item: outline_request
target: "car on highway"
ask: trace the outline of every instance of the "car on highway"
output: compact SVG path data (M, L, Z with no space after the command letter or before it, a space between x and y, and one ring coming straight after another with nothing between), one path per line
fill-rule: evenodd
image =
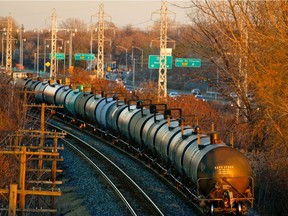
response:
M201 95L201 90L197 88L193 89L192 88L191 93L194 95Z
M177 92L170 92L168 96L171 97L177 97L181 95Z
M205 102L208 100L206 99L205 99L203 95L201 95L197 94L199 95L195 95L196 100L201 100Z

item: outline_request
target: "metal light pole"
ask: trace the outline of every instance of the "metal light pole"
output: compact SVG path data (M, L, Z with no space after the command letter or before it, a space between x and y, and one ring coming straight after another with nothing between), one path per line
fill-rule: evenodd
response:
M44 42L44 57L43 68L44 74L46 71L46 48L49 48L49 44L46 44L46 39Z
M134 52L134 48L135 48L141 51L141 68L143 68L143 49L140 48L136 46L132 46L132 55L133 69L133 88L135 85L135 63Z
M77 31L77 29L70 29L66 30L70 33L69 36L69 68L71 68L72 64L72 46L73 36L75 36L75 34Z
M135 84L135 58L132 58L133 67L132 65L133 76L132 85L134 90Z
M141 51L141 68L143 68L143 49L139 47L135 46L132 46L132 60L134 56L133 48L135 48Z
M92 41L93 37L92 38L93 34L92 31L93 33L93 29L91 29L90 45L90 69L92 72L92 50L93 46L92 48L93 43L92 45L93 41L92 43L93 39Z
M19 68L20 72L21 71L23 66L23 41L22 36L24 31L25 32L23 25L22 25L21 29L17 30L17 32L19 32L20 47L19 51L20 49L19 57L20 70ZM39 57L38 55L37 57Z
M7 35L6 34L5 32L2 32L1 37L1 48L2 48L1 52L2 56L1 61L1 65L3 68L4 64L4 40L3 35Z
M70 39L69 41L65 41L64 44L64 76L66 79L66 45L68 42L69 46L69 65L70 63L70 49L71 51L70 46ZM70 69L70 64L69 67Z
M40 31L41 30L37 29L37 52L36 50L37 54L37 58L36 56L37 62L36 73L38 77L39 75L39 43L40 45L39 38L40 40L39 35ZM35 29L34 33L36 31Z
M121 48L125 50L126 56L126 62L125 65L126 63L125 67L127 71L129 69L126 67L128 67L127 63L128 61L127 48L126 48L122 46L116 46L117 48Z

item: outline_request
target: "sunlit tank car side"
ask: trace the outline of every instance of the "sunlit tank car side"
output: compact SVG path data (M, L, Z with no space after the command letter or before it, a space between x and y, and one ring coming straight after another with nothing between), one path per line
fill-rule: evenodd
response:
M77 99L75 103L75 108L76 116L83 119L86 119L86 115L85 108L88 100L94 96L94 95L90 93L84 92L85 93L80 93L80 94L77 98Z
M111 116L113 111L118 108L119 105L123 104L123 101L120 101L115 98L107 98L104 105L101 109L101 112L100 110L96 112L100 114L101 115L97 118L100 118L100 123L105 130L112 129L112 119L109 117Z
M63 86L65 87L61 88L56 92L54 93L56 94L55 99L55 105L58 106L64 106L65 104L65 100L67 96L72 90L73 89L71 89L67 86Z
M140 123L142 119L147 119L146 116L151 115L149 109L145 109L141 108L136 112L135 112L131 118L129 125L129 137L130 137L135 140L139 140L139 145L141 142L141 138L142 130L141 126L139 127L138 125L142 124Z
M181 126L176 126L178 127L171 128L162 135L157 136L156 140L155 141L155 147L156 151L160 154L162 160L165 160L166 162L170 161L169 158L169 151L171 143L180 142L184 139L188 139L186 138L193 134L194 130L192 127L186 127L182 128Z
M248 176L251 176L251 170L248 162L244 155L238 151L225 145L224 143L220 144L207 144L207 146L200 150L195 147L198 146L197 141L190 146L192 149L194 145L194 152L189 150L185 151L177 150L180 152L178 158L176 156L176 163L178 162L177 166L182 166L184 171L192 178L193 182L199 183L201 189L207 193L215 186L215 181L217 181L217 186L220 187L221 186L223 190L228 189L228 188L233 191L235 189L240 192L244 193L247 188L249 184ZM192 158L191 153L193 156Z
M106 99L99 94L96 95L90 98L87 102L85 106L85 112L87 119L90 123L94 123L95 125L96 121L96 111L97 107L99 104L100 103L104 100Z
M46 102L44 100L44 94L43 94L46 87L50 85L49 84L48 82L43 82L41 83L35 87L35 98L38 103Z
M112 123L112 131L113 131L119 134L119 127L118 120L120 115L122 111L126 109L128 106L128 105L124 103L125 104L122 104L118 106L111 112L110 113L111 116L107 118L110 118Z
M148 121L146 121L142 131L142 144L151 150L155 150L151 147L153 147L149 142L149 136L151 128L152 128L165 118L163 114L155 113L156 114L151 114L151 119L150 117Z
M146 141L148 144L148 146L151 150L156 151L155 144L156 144L156 140L158 140L162 138L166 132L169 132L169 127L176 127L180 124L179 123L177 120L173 119L169 120L164 118L160 121L156 121L150 128L148 132Z
M104 124L105 129L109 129L110 131L114 131L113 126L113 125L117 125L112 123L114 123L114 118L112 118L114 112L117 108L123 106L125 101L121 100L115 99L117 100L114 100L109 103L104 107L103 111L105 110L106 115L105 117L107 121L106 123L106 127Z
M234 208L239 214L242 210L241 198L246 199L245 192L249 190L251 171L250 165L242 153L228 146L224 142L214 143L209 136L201 135L200 139L196 134L191 136L179 143L179 141L175 140L178 144L170 146L171 150L169 150L169 159L174 162L177 170L183 170L186 175L197 185L197 195L203 198L207 206L210 206L210 211L213 212L229 211ZM213 201L209 201L209 199L214 199ZM203 197L209 197L206 199Z
M63 88L65 87L63 85L55 84L53 85L49 85L44 89L44 93L43 97L45 102L49 104L54 105L56 104L56 98L57 92Z
M142 110L144 111L144 115L139 118L139 119L135 125L134 133L133 134L131 129L130 131L133 138L136 142L144 146L145 146L144 140L146 139L147 130L145 130L149 128L148 124L149 125L153 124L153 122L163 118L163 115L154 113L150 110L148 111ZM147 123L147 127L146 125Z
M31 80L27 82L26 83L25 88L26 86L26 90L30 91L34 91L37 86L37 85L41 84L41 82L37 80Z
M102 128L106 128L107 124L106 123L106 111L108 111L104 108L108 105L109 107L109 103L113 101L113 98L109 98L105 97L105 99L98 103L96 110L96 121Z
M70 91L67 95L65 101L65 107L69 113L73 115L75 118L76 116L75 105L78 97L82 94L81 93L77 88L76 90Z
M129 131L129 127L131 119L136 113L140 111L140 110L136 108L136 105L127 104L129 105L124 109L122 111L119 115L118 120L118 125L119 131L125 138L130 139L131 139L131 137Z

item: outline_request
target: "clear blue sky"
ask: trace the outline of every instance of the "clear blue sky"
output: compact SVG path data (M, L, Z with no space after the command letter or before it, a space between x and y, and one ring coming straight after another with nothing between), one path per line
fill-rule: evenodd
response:
M64 21L69 18L76 18L82 20L86 23L89 23L91 16L97 14L99 9L99 4L103 1L105 14L111 16L111 21L117 25L115 26L122 27L129 24L138 28L146 28L154 24L152 20L156 20L160 18L160 14L152 14L160 9L161 5L161 0L150 0L146 1L140 0L129 1L117 0L105 0L99 1L93 0L83 0L85 1L77 0L72 1L66 0L58 1L54 0L46 1L39 0L30 1L20 0L16 1L12 0L7 1L0 0L0 17L12 16L19 25L23 24L25 29L29 30L48 27L51 19L52 9L55 8L59 22ZM188 21L185 10L172 5L173 3L179 5L188 4L190 0L181 0L173 1L166 1L167 3L168 10L174 12L176 15L168 15L173 19L175 18L176 22L185 23ZM107 17L106 20L110 20Z

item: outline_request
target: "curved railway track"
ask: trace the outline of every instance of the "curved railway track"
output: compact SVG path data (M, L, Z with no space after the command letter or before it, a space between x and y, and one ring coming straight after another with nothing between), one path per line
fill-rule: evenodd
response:
M91 142L91 138L89 139L88 135L78 134L84 132L78 132L73 128L69 128L66 124L60 123L60 127L58 121L58 128L65 131L68 135L69 142L73 149L78 152L77 155L83 155L80 157L85 157L85 160L89 162L106 180L110 186L120 198L127 208L132 215L172 215L173 211L177 212L179 209L182 213L182 215L186 215L186 213L193 216L192 209L187 210L187 208L182 209L177 206L179 204L168 203L164 200L164 204L155 204L149 196L138 186L139 182L135 183L125 172L129 170L123 171L116 164L110 160L98 150L93 143L95 144L95 140ZM115 161L116 154L110 155ZM162 191L164 189L154 189L154 194L158 190ZM141 187L147 189L147 185L143 186ZM50 123L56 124L55 121L51 121ZM139 176L140 181L144 177ZM163 193L159 193L157 196L159 197ZM76 148L74 143L78 144ZM131 167L135 165L127 165ZM166 205L170 205L169 209ZM160 210L163 209L164 213ZM176 207L170 207L174 205ZM159 205L162 207L157 207ZM73 135L71 132L72 129ZM143 180L144 182L147 180Z
M139 215L141 212L141 215L164 215L154 202L130 177L113 162L94 147L90 144L84 141L70 132L66 130L63 131L67 133L68 137L62 140L71 147L77 154L83 158L104 178L107 183L115 193L120 198L127 208L132 215ZM64 130L52 124L50 124L54 127L60 130Z

